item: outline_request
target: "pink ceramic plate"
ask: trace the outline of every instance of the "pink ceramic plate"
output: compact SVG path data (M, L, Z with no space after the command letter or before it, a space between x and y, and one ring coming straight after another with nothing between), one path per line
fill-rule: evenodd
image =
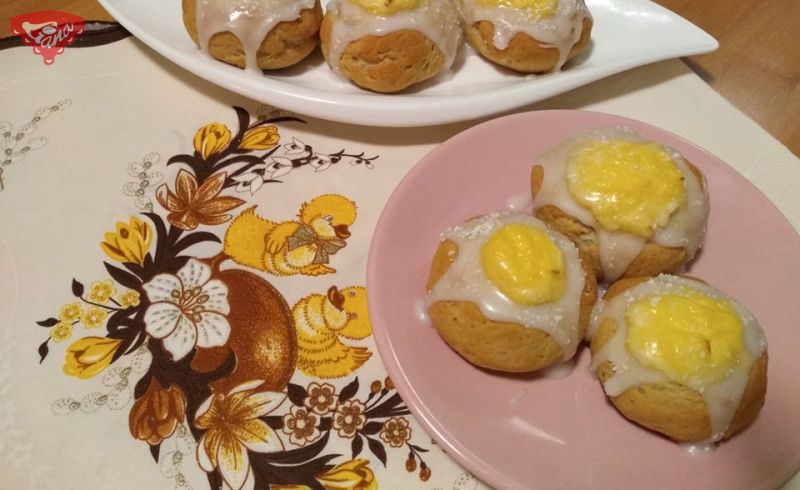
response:
M570 111L545 111L514 115L488 122L457 135L429 154L408 174L391 197L378 224L372 244L368 266L369 305L376 341L384 362L401 395L422 424L451 456L490 485L504 489L603 488L775 488L788 479L800 466L800 390L796 389L800 354L800 239L778 210L744 178L714 156L676 136L640 122L604 114ZM629 423L607 403L601 387L588 371L589 352L581 351L576 369L566 379L498 375L473 367L453 352L415 312L415 304L423 295L430 261L442 230L469 217L505 208L509 199L528 192L530 168L536 157L576 130L612 125L629 127L678 150L704 172L708 180L712 208L706 245L689 271L739 298L760 320L769 341L769 387L765 406L753 426L709 455L693 456L684 448Z

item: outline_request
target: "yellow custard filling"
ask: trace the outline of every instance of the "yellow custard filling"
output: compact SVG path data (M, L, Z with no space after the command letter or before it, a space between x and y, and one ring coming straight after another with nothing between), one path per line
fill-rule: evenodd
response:
M681 170L676 165L668 151L657 143L633 141L622 139L588 141L581 144L571 151L568 161L567 174L569 192L575 200L590 211L603 229L610 231L621 231L648 238L658 229L666 225L672 214L686 202L686 191Z
M558 0L479 0L478 3L484 7L507 7L526 11L531 19L537 20L552 17L556 12L558 4Z
M668 294L659 294L639 299L628 307L625 314L627 325L626 347L633 356L644 365L661 371L674 380L685 381L693 385L714 383L727 377L740 361L744 347L743 324L740 316L728 300L712 297L696 289L682 288Z
M383 16L387 16L395 14L399 12L415 9L419 6L421 0L350 0L351 3L355 4L376 15Z
M514 303L521 305L536 305L556 301L564 294L566 283L565 259L563 253L544 230L522 224L510 224L498 229L481 248L481 266L487 278L497 287L499 291Z

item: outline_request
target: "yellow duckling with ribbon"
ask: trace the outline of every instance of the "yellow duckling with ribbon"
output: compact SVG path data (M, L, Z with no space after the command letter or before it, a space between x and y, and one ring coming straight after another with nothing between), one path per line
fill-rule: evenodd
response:
M346 240L350 235L349 228L357 217L356 204L343 196L325 193L303 204L296 220L277 223L255 215L255 206L245 210L232 222L227 231L224 242L224 253L237 263L276 275L283 276L300 274L314 276L337 272L329 265L330 257L346 246Z
M349 375L364 364L373 355L366 347L352 346L344 344L341 339L360 340L372 334L368 313L365 287L350 287L340 290L335 286L331 286L325 295L313 294L298 301L292 309L297 337L297 368L307 375L320 378L336 378Z

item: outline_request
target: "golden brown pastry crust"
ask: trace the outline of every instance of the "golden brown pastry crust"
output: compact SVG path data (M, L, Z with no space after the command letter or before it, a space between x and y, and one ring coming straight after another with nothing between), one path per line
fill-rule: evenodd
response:
M344 74L360 87L383 93L392 93L401 91L414 84L430 79L439 73L444 66L445 60L444 56L435 43L419 31L413 30L400 30L381 36L369 35L352 42L344 49L339 62L339 67ZM328 11L323 20L320 30L321 48L326 59L330 64L329 53L330 39L332 27L336 19L332 12Z
M627 419L679 442L695 442L707 440L712 437L712 429L706 405L702 394L680 383L670 381L665 383L651 384L644 384L627 390L618 396L608 396L612 403ZM768 356L766 351L752 365L746 387L734 416L723 438L727 439L747 427L756 417L764 403L766 391ZM609 341L616 331L616 324L612 321L608 320L600 324L591 342L590 348L593 355ZM608 300L650 278L629 278L612 284L603 299ZM614 362L607 361L597 367L597 375L603 383L614 375Z
M540 207L535 209L535 215L554 229L565 235L576 244L583 257L586 257L598 280L602 281L604 277L600 257L600 249L594 229L588 226L554 205ZM681 247L667 247L654 242L647 241L641 253L637 256L620 277L620 279L635 277L650 277L663 273L676 273L689 259L689 251ZM534 200L543 183L544 175L544 168L539 165L534 165L531 172L531 190ZM705 180L702 173L694 165L687 161L688 167L697 178L702 188L705 189Z
M292 21L278 23L266 36L259 47L257 54L258 67L263 70L270 70L288 67L297 63L309 55L317 45L318 39L318 33L323 14L319 0L317 0L313 8L301 10L299 19ZM209 42L208 50L213 58L244 69L246 63L244 49L239 39L232 32L222 32L213 34ZM199 45L196 17L196 0L182 0L183 21L188 33L194 42Z
M473 364L490 369L509 372L529 372L544 368L562 360L563 351L559 344L546 332L514 323L494 321L486 318L475 303L464 301L439 301L431 305L429 312L432 322L443 339L457 352ZM446 239L439 245L433 259L427 286L429 292L445 273L457 256L458 245ZM580 302L579 331L579 340L583 338L597 295L597 284L592 272L584 265L585 283Z
M470 45L484 57L489 60L500 65L522 73L542 73L550 71L555 67L559 59L559 52L557 48L543 44L524 33L518 33L510 41L508 46L502 51L493 45L494 25L488 21L477 21L465 29L465 36ZM581 35L577 42L571 49L567 57L567 62L586 49L590 40L593 23L592 19L588 17L584 19Z

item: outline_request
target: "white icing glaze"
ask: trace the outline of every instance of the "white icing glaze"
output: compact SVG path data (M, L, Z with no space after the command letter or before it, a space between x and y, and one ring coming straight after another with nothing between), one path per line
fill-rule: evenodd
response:
M538 373L542 378L549 379L564 379L570 376L575 369L578 356L573 356L571 359L549 366L539 371Z
M592 17L585 5L584 0L559 0L554 16L547 18L536 20L531 19L526 11L507 6L488 7L480 5L478 0L461 0L466 25L469 26L476 22L483 21L491 22L494 27L493 45L498 49L505 50L514 36L520 33L526 34L544 45L558 49L559 53L558 61L552 71L559 71L564 64L572 47L577 43L581 36L584 20Z
M242 44L245 55L246 69L250 71L260 72L257 62L258 49L266 36L278 23L285 21L293 21L299 17L302 10L314 8L315 0L196 0L197 14L197 26L200 48L207 53L210 40L215 33L231 32L239 39Z
M566 140L553 150L540 158L538 162L544 169L544 177L541 189L534 199L535 208L551 205L574 217L584 224L594 229L598 242L604 281L612 282L619 278L644 247L646 242L644 238L624 232L602 230L590 211L578 203L569 192L567 178L567 164L572 148L588 140L623 139L642 142L649 141L630 130L619 128L606 128L582 132ZM667 148L675 164L682 174L686 193L686 202L672 214L666 226L656 230L652 241L666 247L684 247L692 258L700 246L705 235L709 208L708 194L679 152Z
M428 312L428 306L424 299L420 299L415 302L414 307L414 312L416 317L423 323L429 326L433 326L430 319Z
M506 200L506 208L511 211L521 212L527 210L531 206L533 202L532 197L530 192L525 192L520 194L514 195L510 197Z
M530 215L519 213L501 213L484 216L452 228L445 233L443 237L458 245L458 252L451 266L426 297L428 306L438 301L467 301L475 303L487 318L497 321L513 322L528 327L534 327L547 333L559 344L564 353L563 360L570 359L576 351L579 343L579 313L581 294L584 287L584 276L576 246L565 237L548 229L544 223ZM534 306L522 306L513 303L496 288L483 273L480 261L480 250L494 232L503 226L516 223L529 225L545 230L564 255L566 282L565 292L558 301Z
M340 59L346 47L352 42L369 35L381 36L400 30L415 30L420 32L433 42L443 54L445 61L442 71L448 70L453 62L462 37L462 31L458 6L454 0L421 0L420 5L414 9L403 11L387 16L378 16L347 0L333 0L328 5L327 9L332 9L335 19L332 26L329 44L328 62L334 72L341 76Z
M715 442L722 438L734 415L748 381L753 361L764 353L767 346L763 331L754 317L745 307L718 290L700 282L678 276L660 275L604 302L599 303L593 315L590 330L593 336L601 322L608 320L615 321L616 331L609 341L594 354L591 365L593 372L607 360L614 364L614 375L604 383L605 392L610 396L617 396L629 389L644 384L668 382L670 378L663 372L642 365L626 348L627 326L624 315L628 305L641 298L660 293L666 293L679 287L693 288L715 298L728 299L742 319L745 348L737 365L724 380L710 384L690 383L676 379L672 380L686 385L703 395L708 410L713 434L708 442Z
M714 453L716 449L716 445L712 442L707 442L703 443L684 443L679 445L686 451L686 453L695 458L701 458L710 456Z
M600 260L602 265L605 279L611 281L615 280L621 276L628 267L639 254L645 246L646 240L642 237L631 234L619 232L610 232L598 226L595 231L599 247Z

